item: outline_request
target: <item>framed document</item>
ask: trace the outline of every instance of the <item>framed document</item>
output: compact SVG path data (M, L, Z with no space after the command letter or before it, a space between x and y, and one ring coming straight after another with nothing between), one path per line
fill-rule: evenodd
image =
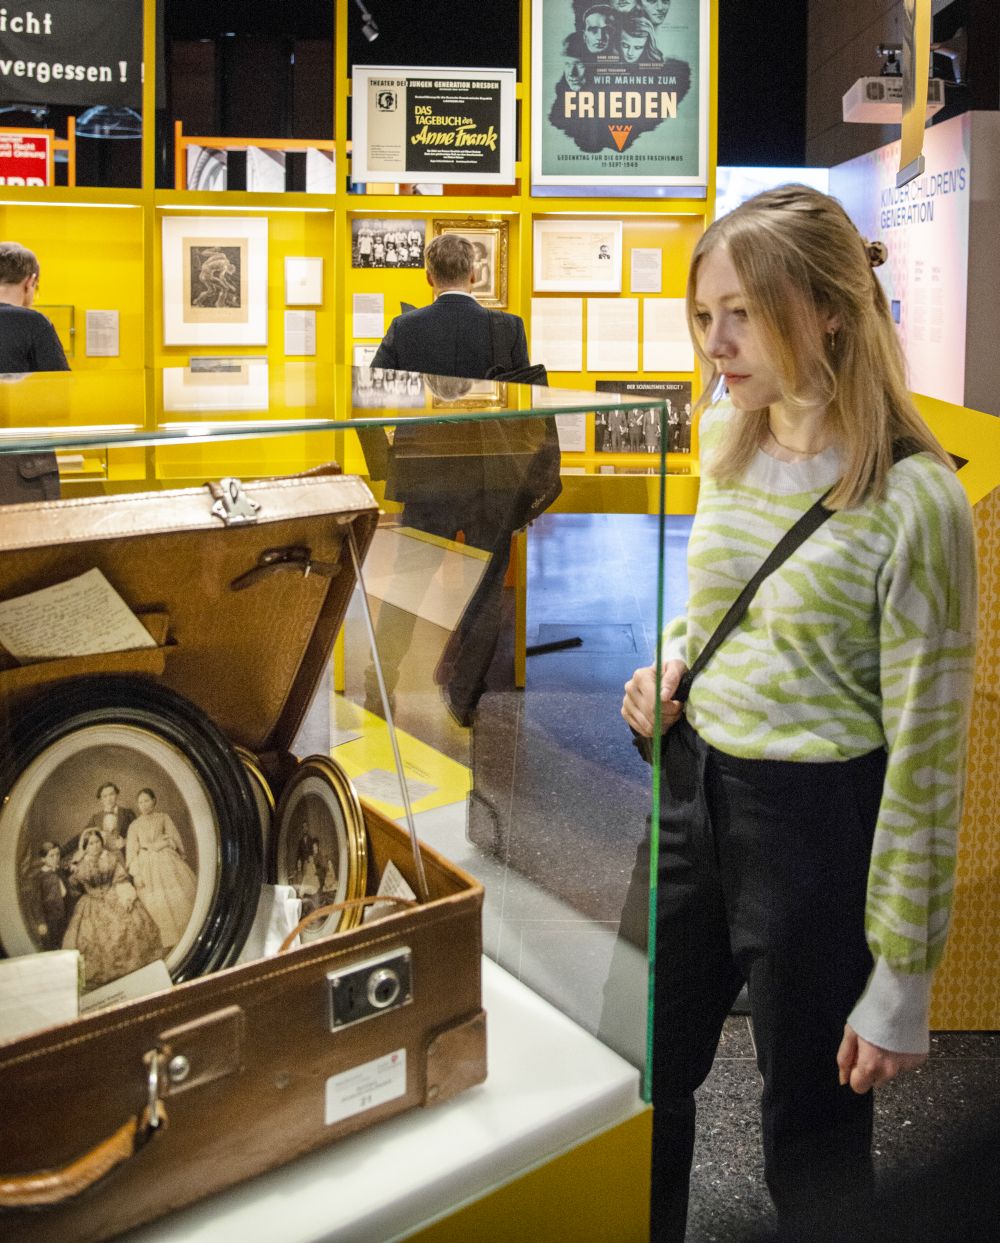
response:
M561 292L620 293L622 288L622 225L620 221L595 219L587 220L540 219L534 222L533 292Z
M314 257L285 256L285 302L287 306L312 306L321 305L323 301L323 260L322 256Z
M267 277L268 221L264 218L193 217L167 215L162 220L163 327L164 345L263 345L267 343Z
M367 842L362 811L354 786L342 768L334 760L320 755L304 758L286 785L275 813L275 847L274 870L276 883L291 885L302 902L303 918L322 907L364 897L367 881ZM303 944L361 923L363 907L352 907L334 911L302 932Z
M445 233L455 233L466 238L473 246L476 256L472 293L484 307L506 308L508 298L508 220L464 219L442 218L433 220L433 235L436 237Z
M448 184L514 184L516 71L512 69L421 68L361 66L352 67L352 182L370 182Z
M20 717L0 773L0 941L9 956L66 947L80 951L86 993L161 961L174 981L184 980L233 963L250 929L262 878L262 850L252 790L239 757L210 720L193 703L151 681L124 677L86 677L60 684Z

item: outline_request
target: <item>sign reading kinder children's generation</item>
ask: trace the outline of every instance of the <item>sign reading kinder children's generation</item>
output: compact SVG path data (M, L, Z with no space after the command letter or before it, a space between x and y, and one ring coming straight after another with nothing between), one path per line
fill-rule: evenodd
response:
M669 187L682 194L698 194L707 184L707 139L710 0L608 0L535 0L533 7L532 64L532 184L538 186L587 186L601 194L605 187Z
M515 71L355 66L352 72L353 123L352 130L352 181L400 182L511 184L514 180Z
M77 106L120 105L141 108L143 16L142 0L33 0L29 3L7 0L0 4L0 101Z

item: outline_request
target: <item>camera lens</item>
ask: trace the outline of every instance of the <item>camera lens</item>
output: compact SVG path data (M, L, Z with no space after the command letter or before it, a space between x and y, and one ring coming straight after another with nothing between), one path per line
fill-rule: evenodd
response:
M400 982L397 972L389 968L381 968L370 976L367 987L367 997L373 1009L383 1009L391 1005L398 998L400 991Z

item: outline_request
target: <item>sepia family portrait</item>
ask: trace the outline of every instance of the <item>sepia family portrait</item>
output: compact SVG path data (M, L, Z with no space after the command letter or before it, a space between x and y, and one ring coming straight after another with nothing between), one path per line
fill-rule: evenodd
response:
M77 949L82 957L84 991L95 989L162 958L169 964L185 947L198 900L198 846L188 800L170 772L151 757L124 745L86 748L60 762L38 781L22 819L18 851L18 886L22 921L36 950Z

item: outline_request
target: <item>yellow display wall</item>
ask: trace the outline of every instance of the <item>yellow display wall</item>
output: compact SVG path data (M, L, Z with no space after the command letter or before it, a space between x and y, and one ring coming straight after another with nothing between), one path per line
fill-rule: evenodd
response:
M65 201L61 203L11 202L0 204L0 236L20 241L38 254L41 270L40 288L35 303L42 309L67 305L74 307L75 339L70 364L75 372L141 369L144 363L144 326L146 311L144 268L144 231L147 217L138 203L102 207ZM89 358L85 351L85 310L118 310L121 352L117 358ZM62 191L63 199L73 192ZM9 186L4 193L15 193Z
M952 920L943 961L935 976L930 1026L943 1030L1000 1030L1000 782L1000 602L1000 418L918 395L917 406L949 452L965 462L958 472L974 510L979 581L978 637L964 809L960 833Z

